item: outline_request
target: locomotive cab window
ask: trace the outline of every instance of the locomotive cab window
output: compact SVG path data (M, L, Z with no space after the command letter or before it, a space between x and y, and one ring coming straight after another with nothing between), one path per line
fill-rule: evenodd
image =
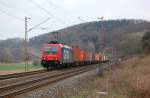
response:
M58 52L58 47L45 47L44 49L44 53L49 54L57 54Z

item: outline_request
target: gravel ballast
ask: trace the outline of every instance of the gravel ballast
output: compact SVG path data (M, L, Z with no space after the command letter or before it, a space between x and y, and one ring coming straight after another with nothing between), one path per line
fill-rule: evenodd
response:
M98 66L97 69L95 69L91 71L86 72L72 77L70 78L68 78L64 80L60 81L56 83L51 84L37 89L27 93L24 93L24 94L13 97L14 98L59 98L63 96L67 97L66 98L73 95L74 96L76 96L79 92L81 87L82 87L88 84L89 81L93 81L94 80L94 76L97 75L98 71Z

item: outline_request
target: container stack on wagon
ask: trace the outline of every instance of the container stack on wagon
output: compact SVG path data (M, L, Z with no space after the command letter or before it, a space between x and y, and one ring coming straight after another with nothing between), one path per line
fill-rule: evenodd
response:
M105 60L105 62L108 58L104 55L97 53L93 53L85 51L82 49L78 47L72 47L62 44L55 42L52 42L44 44L42 48L41 65L46 68L54 67L71 66L77 66L81 65L90 64L99 63Z
M77 47L73 47L72 49L73 57L73 63L76 64L81 64L82 62L83 60L84 62L84 51L81 49Z

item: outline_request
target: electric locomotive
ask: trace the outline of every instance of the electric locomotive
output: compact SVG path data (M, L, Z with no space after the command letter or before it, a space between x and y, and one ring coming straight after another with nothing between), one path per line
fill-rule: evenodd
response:
M42 51L41 64L44 68L57 67L55 68L60 67L65 65L69 65L68 66L72 63L72 47L59 43L55 41L51 41L51 42L44 44L42 48Z

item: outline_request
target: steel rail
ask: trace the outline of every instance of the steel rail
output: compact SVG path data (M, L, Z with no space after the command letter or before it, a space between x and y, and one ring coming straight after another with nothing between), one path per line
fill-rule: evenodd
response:
M23 76L31 75L36 74L47 72L46 70L36 70L38 71L34 71L26 72L18 73L6 75L2 75L0 76L0 80L11 79L11 78L15 78Z
M10 86L5 88L5 87L0 89L1 93L3 92L5 93L3 94L1 94L0 97L1 98L7 98L11 97L27 92L43 86L59 81L69 77L71 77L75 75L89 71L93 69L94 68L89 67L91 68L86 68L78 69L73 71L69 71L62 73L60 73L42 78L37 79L22 83ZM16 86L16 90L19 86L20 87L22 86L26 86L17 90L16 91L15 88ZM6 92L7 90L11 90L9 89L14 89L12 92Z

